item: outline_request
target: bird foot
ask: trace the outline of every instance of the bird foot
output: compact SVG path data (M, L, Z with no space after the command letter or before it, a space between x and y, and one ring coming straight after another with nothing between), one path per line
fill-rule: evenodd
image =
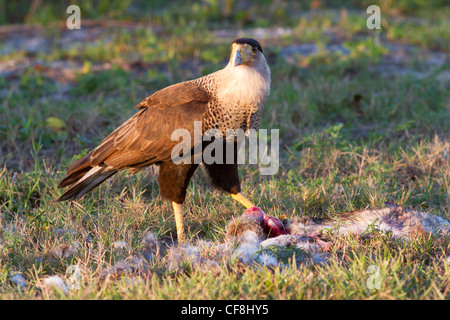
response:
M248 209L254 207L256 207L255 206L252 201L247 198L241 193L236 193L238 194L231 194L231 197L235 200L240 203Z

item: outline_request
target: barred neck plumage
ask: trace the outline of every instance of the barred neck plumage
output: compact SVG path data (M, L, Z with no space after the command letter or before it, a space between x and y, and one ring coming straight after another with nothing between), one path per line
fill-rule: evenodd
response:
M201 87L211 95L212 99L208 105L208 109L204 119L204 129L215 128L225 133L228 128L234 130L241 129L245 130L252 129L258 129L266 99L270 92L270 69L263 55L260 56L255 62L252 67L246 65L234 66L230 63L224 68L216 72L189 82Z

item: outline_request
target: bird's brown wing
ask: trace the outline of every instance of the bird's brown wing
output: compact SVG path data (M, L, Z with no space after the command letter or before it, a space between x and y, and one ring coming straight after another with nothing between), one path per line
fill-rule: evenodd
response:
M188 103L192 101L203 102L208 102L211 96L202 88L196 85L192 84L188 82L183 82L181 83L175 84L160 90L151 95L138 104L135 108L141 109L153 106L154 107L159 109L163 109L167 107L180 105Z
M126 168L141 168L160 161L167 161L171 159L172 149L180 142L171 140L173 131L177 129L186 129L193 138L194 130L194 121L201 121L206 110L206 106L210 100L210 95L200 87L185 82L170 86L155 93L142 101L135 107L140 109L138 113L129 119L113 132L93 151L70 166L65 179L57 187L63 187L71 184L83 177L85 173L95 166L106 165L118 170ZM191 138L191 148L194 142Z
M180 83L159 91L142 101L138 106L141 110L105 139L100 146L96 148L91 157L92 164L104 163L117 169L139 165L149 162L168 161L171 156L172 149L179 142L170 140L175 129L187 129L193 136L194 128L194 121L201 121L206 110L206 105L209 101L210 97L202 88L188 83Z

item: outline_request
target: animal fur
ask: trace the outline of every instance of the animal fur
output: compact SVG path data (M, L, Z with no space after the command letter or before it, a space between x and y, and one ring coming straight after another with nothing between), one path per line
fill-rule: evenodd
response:
M289 246L294 244L299 247L308 251L330 251L331 247L328 243L322 240L321 235L327 231L329 231L337 235L360 235L370 230L371 227L377 228L382 231L391 232L393 237L407 240L419 235L450 236L450 222L438 216L423 212L403 208L394 204L387 203L388 207L381 209L356 211L340 214L338 218L334 219L324 218L297 217L290 220L286 219L283 222L287 234L265 240L264 239L267 235L258 220L250 216L245 216L230 221L226 228L228 238L239 238L248 231L254 232L262 242L260 243L262 247L270 245Z
M351 234L361 234L369 229L370 225L376 227L383 231L392 232L393 238L411 238L418 235L450 235L450 223L446 220L438 216L423 212L403 208L394 204L388 204L387 208L372 210L364 210L340 214L338 219L295 218L291 221L287 221L286 226L290 233L294 234L303 235L319 234L326 230L330 230L335 232L340 235Z

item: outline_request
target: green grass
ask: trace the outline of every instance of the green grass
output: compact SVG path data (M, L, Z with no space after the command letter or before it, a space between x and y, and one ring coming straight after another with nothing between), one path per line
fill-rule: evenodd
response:
M193 6L176 1L157 11L138 1L112 11L91 7L89 1L80 1L87 18L130 19L139 24L134 28L110 25L92 41L76 41L67 47L60 30L47 23L65 19L56 6L46 5L26 22L42 23L42 34L54 39L48 50L29 54L24 47L0 57L0 62L15 60L19 70L7 79L0 79L0 156L3 161L0 170L0 299L449 299L449 242L419 238L406 243L392 241L388 235L377 234L369 240L355 237L333 238L332 258L327 265L300 264L300 252L272 250L287 263L284 269L243 265L232 259L223 261L215 268L205 269L191 261L184 261L175 269L168 268L169 252L164 248L147 263L143 272L125 272L121 277L104 279L102 272L121 261L141 256L144 247L143 240L149 231L168 244L177 234L171 206L159 197L156 177L152 169L130 177L120 173L76 203L58 203L54 200L63 192L56 187L71 163L97 145L109 133L134 113L133 106L154 91L175 82L199 76L221 68L227 60L230 39L216 37L214 32L223 29L235 31L245 28L281 26L293 30L289 36L261 39L272 70L272 89L260 127L280 129L280 171L274 176L260 176L256 165L240 166L243 192L272 216L336 216L345 211L384 207L386 201L428 212L450 219L450 111L449 98L448 61L439 67L429 67L423 60L422 51L437 50L448 54L448 20L430 19L429 12L441 15L441 9L402 1L396 11L386 2L382 6L384 20L382 33L374 35L365 28L365 7L350 5L347 13L331 4L312 11L309 6L280 1L279 8L266 1L243 8L235 1L209 1ZM205 172L200 168L189 185L185 221L188 239L194 242L199 239L218 244L224 241L226 223L244 210L229 197L211 189ZM405 56L401 67L424 73L420 77L399 72L385 73L379 66L389 54L388 43L415 45L416 53ZM42 280L51 274L70 279L67 269L75 264L82 270L80 289L70 291L67 297L62 292L42 290ZM314 42L320 49L315 56L296 56L293 63L288 63L278 55L288 45ZM371 264L380 268L381 289L371 291L366 284ZM76 67L60 79L52 72L60 62L71 63ZM21 271L28 284L20 289L11 282L11 276ZM351 53L344 55L327 51L326 46L338 42ZM79 249L66 255L69 246L79 243ZM215 253L207 250L200 253L205 259ZM127 244L125 248L116 248L119 240ZM145 21L159 27L153 30L146 26ZM222 6L232 4L229 14ZM27 65L28 58L38 65Z

